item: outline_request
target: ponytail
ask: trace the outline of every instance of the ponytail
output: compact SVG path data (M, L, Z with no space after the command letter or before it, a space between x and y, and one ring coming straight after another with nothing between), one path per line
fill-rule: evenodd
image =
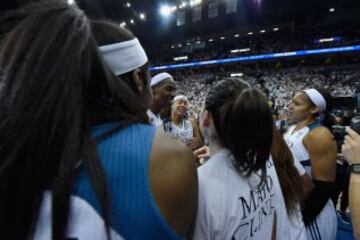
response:
M230 78L221 82L209 92L206 103L206 107L210 112L214 120L214 124L219 137L224 146L230 150L235 159L234 164L239 171L248 176L255 172L261 170L263 180L266 174L266 162L269 158L272 144L273 135L273 121L271 111L266 97L259 89L252 88L246 83L237 79Z
M275 167L277 173L284 198L285 203L288 215L296 214L297 208L300 202L303 191L304 193L304 188L301 181L301 177L299 173L294 164L294 160L291 151L287 145L280 132L279 132L274 125L274 139L271 152Z

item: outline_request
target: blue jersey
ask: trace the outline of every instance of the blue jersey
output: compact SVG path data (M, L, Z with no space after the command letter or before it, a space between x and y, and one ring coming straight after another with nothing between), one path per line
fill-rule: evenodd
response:
M152 126L136 124L129 127L105 139L97 145L98 152L106 175L109 195L110 195L110 233L113 239L182 239L168 225L162 216L156 204L149 187L149 159L153 140L156 130ZM68 226L67 237L70 239L105 239L106 234L104 227L104 222L101 216L101 208L94 191L90 183L88 175L83 166L76 170L76 178L73 193L71 197L71 208ZM34 239L50 239L51 229L51 192L45 192L35 232ZM114 126L107 124L93 129L93 136L96 137L101 135Z

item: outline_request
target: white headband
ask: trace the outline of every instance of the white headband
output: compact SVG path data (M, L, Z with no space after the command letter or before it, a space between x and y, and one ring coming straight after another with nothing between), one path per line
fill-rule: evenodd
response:
M174 102L181 99L188 101L188 98L186 96L182 95L180 95L176 96L173 100L173 102Z
M152 87L157 85L164 80L170 78L174 78L171 75L165 72L163 73L161 73L154 76L151 80L151 85Z
M319 108L321 114L322 113L326 111L326 101L324 97L315 89L307 89L309 90L304 90L304 91L306 94L317 107Z
M99 48L105 60L108 64L115 75L120 75L131 71L142 66L149 61L148 60L147 56L138 39L135 38L131 40L124 42L101 46Z

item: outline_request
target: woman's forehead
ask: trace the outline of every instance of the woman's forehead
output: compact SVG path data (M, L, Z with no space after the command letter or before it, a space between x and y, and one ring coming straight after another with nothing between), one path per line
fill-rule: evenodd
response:
M307 96L306 95L303 91L299 91L295 92L295 93L293 97L293 99L300 100L306 100Z

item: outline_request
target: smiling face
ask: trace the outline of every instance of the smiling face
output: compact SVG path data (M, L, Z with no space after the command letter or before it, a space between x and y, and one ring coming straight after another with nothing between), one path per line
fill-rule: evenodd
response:
M172 107L172 111L175 115L184 117L186 114L188 110L189 106L189 104L187 100L183 98L181 98L173 102Z
M289 114L288 119L289 123L293 123L295 124L310 118L318 112L318 108L312 103L307 95L303 92L299 92L294 95L294 96L289 106Z
M175 81L171 78L169 78L164 80L158 85L153 88L153 104L156 104L159 108L160 109L170 106L173 99L176 91L177 89Z

